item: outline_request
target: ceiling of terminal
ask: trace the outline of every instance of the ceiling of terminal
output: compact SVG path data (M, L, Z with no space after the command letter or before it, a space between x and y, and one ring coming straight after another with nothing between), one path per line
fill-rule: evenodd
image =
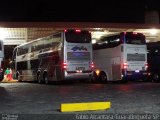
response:
M107 35L114 34L120 32L135 32L139 33L137 32L143 33L146 37L146 41L149 42L153 42L160 41L160 29L129 29L115 28L110 28L106 29L103 29L102 32L99 32L98 30L94 32L93 30L92 33L93 36L92 37L96 39L97 38L101 37L103 35Z
M28 41L35 40L35 39L50 35L58 30L60 30L60 28L53 26L55 27L47 27L47 24L46 27L1 27L0 30L0 39L3 39L5 45L18 45L24 43ZM97 28L93 27L89 28L84 28L90 30L92 34L92 39L94 39L98 40L101 36L106 35L115 34L113 33L122 32L139 32L143 33L146 37L147 42L151 42L160 41L160 29L147 29L131 28L133 27L127 28L119 28L112 26L113 27ZM84 30L83 26L82 27Z
M55 29L51 28L1 28L0 31L0 36L1 36L0 38L4 40L4 44L7 45L16 45L24 43L28 41L35 40L35 39L50 35L55 32Z

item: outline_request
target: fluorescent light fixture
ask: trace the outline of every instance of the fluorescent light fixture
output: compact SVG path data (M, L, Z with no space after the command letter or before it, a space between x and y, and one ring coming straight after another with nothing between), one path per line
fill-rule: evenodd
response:
M2 28L0 28L0 39L4 40L7 35L7 31Z
M158 31L156 30L158 29L150 29L150 34L152 35L156 35Z
M107 32L99 31L96 31L92 32L92 38L99 39L103 36L107 34Z
M146 43L149 43L151 41L148 39L146 39Z
M92 42L92 44L96 43L96 39L93 39Z

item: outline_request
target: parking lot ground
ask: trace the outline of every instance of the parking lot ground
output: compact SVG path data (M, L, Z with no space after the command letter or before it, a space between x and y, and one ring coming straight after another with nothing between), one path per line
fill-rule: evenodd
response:
M38 114L41 115L58 115L62 116L67 114L76 116L78 114L135 114L160 114L160 83L156 83L146 82L138 81L140 82L129 82L124 84L120 83L115 83L101 84L97 83L93 84L89 83L81 83L74 82L76 83L62 84L53 84L49 85L34 83L23 82L5 83L0 83L0 98L1 102L0 111L1 114L7 113L8 114L32 114L33 116ZM107 110L88 111L78 112L74 112L62 113L60 110L60 105L63 103L70 103L93 102L103 102L106 101L111 101L111 108Z

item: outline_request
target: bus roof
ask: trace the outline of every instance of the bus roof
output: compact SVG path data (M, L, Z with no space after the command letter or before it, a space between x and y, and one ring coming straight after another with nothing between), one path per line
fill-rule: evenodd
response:
M17 46L14 48L19 48L19 47L27 45L35 42L43 39L44 38L46 38L59 33L63 33L61 32L57 32L53 34L51 34L51 35L40 38L35 39L35 40L24 43Z

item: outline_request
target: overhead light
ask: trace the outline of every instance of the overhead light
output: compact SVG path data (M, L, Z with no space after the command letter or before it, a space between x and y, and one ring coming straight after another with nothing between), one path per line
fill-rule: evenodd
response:
M148 39L146 39L146 43L149 43L151 41Z
M103 32L105 31L95 31L93 32L92 33L92 38L99 39L103 36L109 33L107 31Z
M158 31L156 30L158 29L150 29L150 34L152 35L156 35Z
M2 28L0 28L0 39L4 40L7 35L7 31Z
M96 43L96 39L93 39L92 42L92 44Z
M101 28L95 28L95 30L101 30Z

